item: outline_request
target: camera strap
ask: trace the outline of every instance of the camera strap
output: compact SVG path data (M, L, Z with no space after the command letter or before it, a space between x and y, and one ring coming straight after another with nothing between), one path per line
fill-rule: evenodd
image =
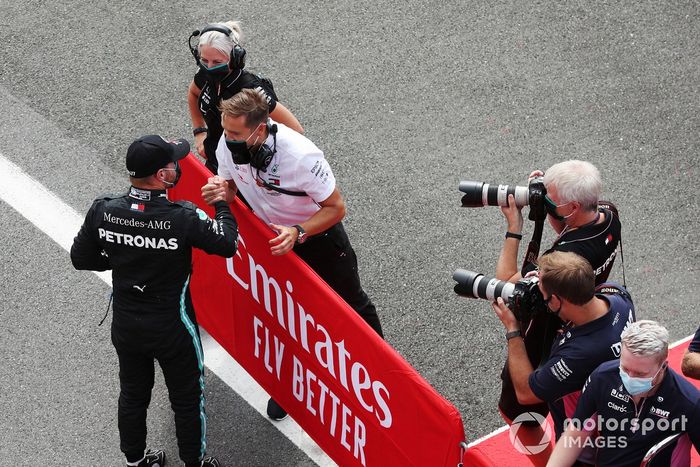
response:
M622 234L620 234L619 246L620 256L621 265L623 281L623 285L626 289L627 287L625 273L624 259L623 255L622 238Z
M611 211L613 215L620 219L619 211L615 204L609 201L605 200L599 200L598 205L601 208ZM620 260L622 272L623 282L623 287L627 288L625 272L624 258L623 253L622 236L622 232L620 232L620 235L618 247L620 256Z
M545 217L538 217L535 220L534 230L525 255L521 269L521 271L526 269L530 265L536 267L539 255Z

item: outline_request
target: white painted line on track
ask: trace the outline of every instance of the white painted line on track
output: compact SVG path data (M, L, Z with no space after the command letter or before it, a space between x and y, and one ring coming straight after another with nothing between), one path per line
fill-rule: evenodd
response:
M6 202L38 228L49 236L65 250L69 252L75 236L82 225L83 219L74 209L64 203L55 195L38 182L24 172L16 165L0 154L0 198ZM94 272L99 277L111 287L111 272Z
M324 467L336 465L290 416L283 421L274 422L267 418L266 407L269 396L258 384L204 329L200 328L202 344L204 351L206 366L237 393L263 417L269 421L293 443L317 464Z
M0 154L0 198L47 235L65 250L69 252L75 236L83 223L84 217L12 162ZM301 428L291 417L279 422L274 422L266 417L266 406L269 396L255 381L213 338L200 328L201 337L206 366L224 382L302 451L315 463L323 467L336 465ZM93 272L108 285L112 285L111 272Z
M685 343L691 340L694 336L694 334L692 334L688 336L673 343L669 345L669 348L673 348L680 345Z

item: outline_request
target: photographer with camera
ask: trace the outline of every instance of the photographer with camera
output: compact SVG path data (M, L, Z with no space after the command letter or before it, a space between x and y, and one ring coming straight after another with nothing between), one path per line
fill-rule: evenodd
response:
M576 253L589 262L593 269L596 286L602 284L608 277L615 259L617 246L621 238L621 226L613 205L609 209L598 206L603 184L597 167L585 161L570 160L552 165L544 174L540 171L534 171L530 176L528 187L489 184L468 181L460 183L460 190L465 193L462 199L463 207L477 207L488 205L499 205L507 221L508 228L496 268L496 278L504 281L517 282L528 273L536 269L538 261L555 251ZM556 333L561 325L560 319L550 314L536 313L522 327L530 366L536 368L547 359ZM544 416L549 412L546 404L525 405L518 402L506 361L501 377L503 381L499 405L499 409L506 422L511 423L514 418L525 412L536 412ZM530 206L530 219L535 221L535 229L522 268L518 270L517 262L518 250L522 236L523 218L521 210L526 205ZM537 260L545 216L557 235L553 245Z
M542 177L545 191L543 199L549 223L558 235L552 246L545 254L555 251L570 251L578 254L590 262L595 272L596 286L606 281L611 271L620 237L621 226L618 217L610 210L599 208L598 203L602 189L602 181L598 169L587 161L569 160L551 166L544 174L540 171L534 171L529 178ZM501 209L507 221L508 228L496 269L496 278L516 282L528 272L535 269L535 261L529 261L520 272L517 265L517 255L522 233L523 221L522 206L518 206L513 195L508 195L508 206L502 206Z
M579 255L569 252L553 252L539 259L539 281L532 293L540 293L544 310L522 310L532 313L545 313L559 317L565 323L560 328L552 346L549 358L538 368L534 368L528 357L521 327L523 312L518 318L500 296L492 306L505 327L508 348L507 371L513 384L518 403L524 405L546 403L551 413L557 438L562 434L565 419L572 415L582 388L591 372L601 363L620 357L620 336L625 327L634 321L634 309L630 296L623 288L610 284L603 289L606 293L595 294L594 272L589 262ZM519 433L523 435L540 433L536 440L542 439L540 427L521 427ZM583 463L593 463L594 458L580 458ZM536 465L543 459L532 459Z

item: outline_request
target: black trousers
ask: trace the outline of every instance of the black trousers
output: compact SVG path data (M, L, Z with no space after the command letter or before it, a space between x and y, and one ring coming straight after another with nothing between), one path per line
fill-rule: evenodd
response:
M556 335L562 324L559 318L548 313L542 312L535 314L524 337L524 341L528 357L534 369L536 369L549 358L549 354ZM521 414L527 412L536 412L545 417L549 414L548 403L543 403L528 405L523 405L518 402L513 383L508 368L507 360L501 373L502 385L499 403L499 409L511 421Z
M218 171L218 162L216 158L215 157L213 158L207 159L205 163L205 167L211 171L214 175L217 175Z
M338 223L322 234L311 237L305 243L296 245L293 250L335 291L383 338L383 333L378 315L375 307L361 286L356 255L342 224Z
M157 323L134 312L124 313L115 309L115 317L112 327L112 340L116 349L119 361L120 392L118 406L118 422L120 437L120 448L130 463L142 459L146 446L147 427L146 420L154 379L154 360L158 361L163 373L175 419L176 431L180 457L186 463L196 463L203 457L206 447L206 416L204 410L203 354L193 310L188 296L189 310L182 312L174 309L170 319Z
M218 145L219 138L215 138L207 136L204 141L204 149L207 157L206 158L205 165L214 175L218 175L218 161L216 155L216 149Z

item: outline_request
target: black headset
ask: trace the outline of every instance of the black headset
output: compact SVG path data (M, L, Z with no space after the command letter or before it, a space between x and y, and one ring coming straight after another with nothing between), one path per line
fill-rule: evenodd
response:
M273 137L273 148L270 148L267 144L262 144L255 153L251 153L250 158L250 167L257 169L256 177L256 181L260 182L266 188L280 193L292 196L307 196L306 192L288 190L275 186L264 180L259 175L260 171L266 172L267 168L271 162L276 150L276 136L278 129L277 124L271 124L269 120L266 124L267 130Z
M271 124L268 119L266 126L268 131L273 137L273 148L270 148L267 144L262 144L256 152L250 154L250 165L260 171L266 172L269 165L276 151L276 136L278 128L276 124Z
M207 32L214 31L219 32L234 40L232 36L232 30L225 26L213 25L206 25L202 30L197 30L193 31L188 40L189 48L198 65L200 65L200 58L198 48L198 44L193 46L192 39ZM230 68L234 70L242 70L245 66L245 60L246 52L244 48L234 41L234 46L231 52L229 64Z

